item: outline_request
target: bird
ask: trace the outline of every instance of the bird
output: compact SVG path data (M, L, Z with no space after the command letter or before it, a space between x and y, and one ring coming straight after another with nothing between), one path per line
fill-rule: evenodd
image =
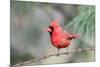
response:
M48 25L47 31L48 31L50 35L50 39L53 46L57 48L58 50L57 56L59 56L59 50L62 48L66 48L67 46L67 50L68 52L68 48L71 43L72 39L79 38L79 35L74 34L66 31L60 26L58 22L60 21L60 18L56 18L58 19L53 20L49 26Z

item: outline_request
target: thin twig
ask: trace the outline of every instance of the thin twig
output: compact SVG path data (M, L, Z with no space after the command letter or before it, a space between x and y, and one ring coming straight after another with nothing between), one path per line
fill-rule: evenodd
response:
M22 65L34 62L44 59L45 59L52 56L57 56L58 55L58 53L54 53L56 54L53 54L46 56L35 59L34 59L24 62L13 65L10 66L12 67L21 66ZM89 51L87 50L92 51L95 49L93 48L83 48L85 49L80 48L77 50L72 51L61 53L60 52L59 55L67 55L71 53L81 52L84 51ZM58 56L58 57L59 57L60 56Z

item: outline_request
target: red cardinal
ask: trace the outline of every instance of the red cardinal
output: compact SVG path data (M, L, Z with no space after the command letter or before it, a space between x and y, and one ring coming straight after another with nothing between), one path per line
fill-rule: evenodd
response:
M71 40L77 38L79 36L68 32L65 32L62 28L58 23L60 20L61 19L57 19L55 20L52 22L51 21L51 25L48 27L47 31L49 32L51 41L53 45L57 48L58 48L58 55L56 56L59 56L59 52L60 48L65 48L69 46L71 42Z

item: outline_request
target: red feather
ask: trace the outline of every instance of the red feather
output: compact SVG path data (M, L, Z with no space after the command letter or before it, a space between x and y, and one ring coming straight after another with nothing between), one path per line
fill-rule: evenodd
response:
M50 35L50 37L52 44L53 45L57 48L59 49L62 48L68 47L70 44L72 39L78 38L78 35L77 35L67 32L66 33L58 23L60 20L61 19L58 19L54 20L52 23L51 21L51 25L48 27L48 31Z

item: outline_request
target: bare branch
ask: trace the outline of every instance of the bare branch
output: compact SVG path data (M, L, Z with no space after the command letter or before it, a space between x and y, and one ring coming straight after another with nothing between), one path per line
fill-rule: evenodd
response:
M10 66L13 67L17 67L15 66L19 67L17 66L22 66L22 65L34 62L39 61L43 59L45 59L52 56L57 56L58 54L58 53L54 53L56 54L53 54L46 56L35 59L34 59L24 62L13 65ZM77 50L75 50L67 52L59 53L60 56L61 55L67 55L72 53L76 53L84 51L94 51L96 49L92 48L83 48L85 49L80 48ZM58 57L59 57L59 56L58 55Z

